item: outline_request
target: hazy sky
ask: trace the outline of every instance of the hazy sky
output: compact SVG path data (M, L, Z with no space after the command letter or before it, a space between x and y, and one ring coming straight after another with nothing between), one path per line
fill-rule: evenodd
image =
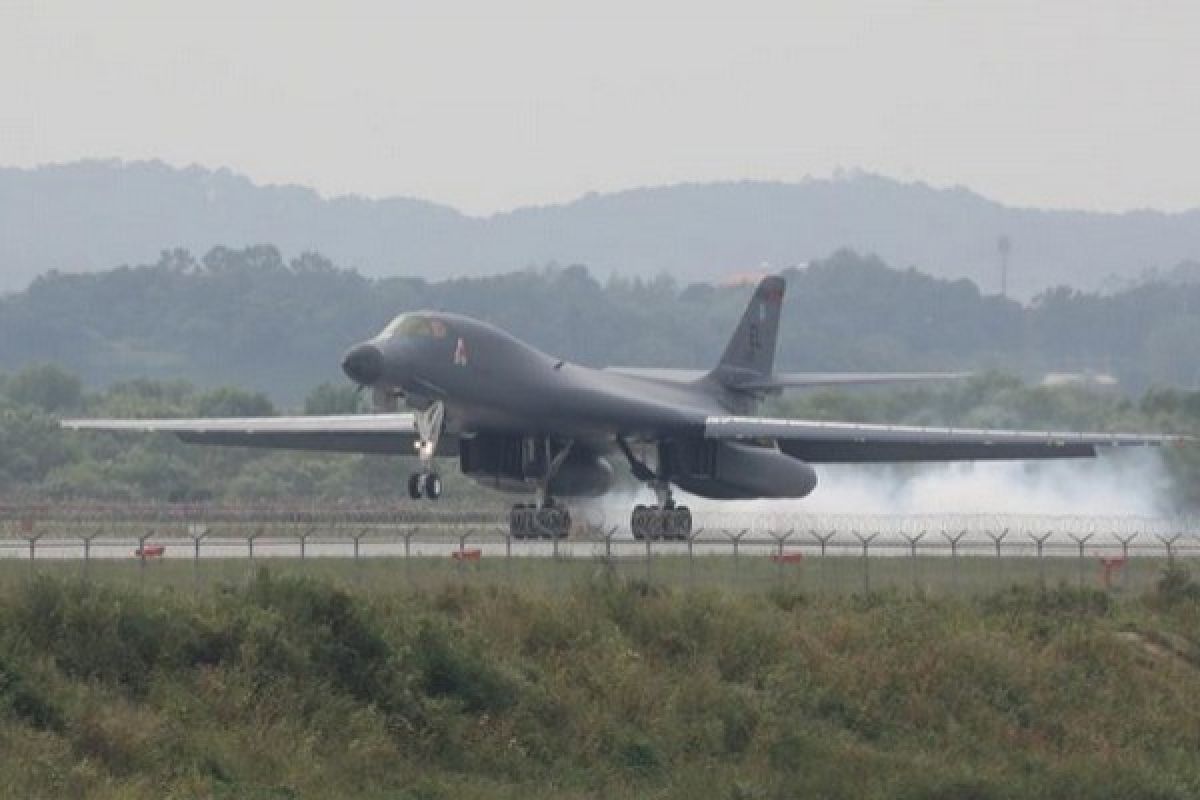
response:
M160 158L177 165L227 166L258 181L308 184L326 194L407 195L432 199L478 213L574 198L585 192L694 180L755 178L794 180L855 168L942 185L962 184L1012 204L1103 209L1200 207L1200 3L1194 2L811 2L565 2L278 3L65 2L0 0L0 164L24 166L89 157Z

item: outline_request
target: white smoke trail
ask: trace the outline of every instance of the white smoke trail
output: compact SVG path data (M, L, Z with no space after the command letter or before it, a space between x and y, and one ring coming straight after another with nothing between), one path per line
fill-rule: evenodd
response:
M920 514L1014 514L1116 516L1157 516L1169 513L1169 480L1158 454L1141 452L1097 459L1093 461L961 463L922 467L911 471L859 469L843 466L821 469L821 483L810 497L802 501L783 501L779 511L792 510L811 513Z
M1171 481L1157 452L1143 450L1108 454L1093 460L1070 460L1047 462L981 462L887 468L839 465L818 466L819 482L815 491L804 499L765 499L740 501L710 500L676 492L676 500L699 513L916 515L959 514L1070 515L1097 517L1157 517L1171 515L1170 489ZM630 508L636 503L654 503L653 493L646 491L619 491L583 505L581 509L594 523L627 526Z

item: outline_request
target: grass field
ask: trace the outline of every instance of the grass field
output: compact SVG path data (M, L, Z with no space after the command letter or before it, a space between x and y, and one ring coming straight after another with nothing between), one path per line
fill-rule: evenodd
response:
M1066 571L1003 590L978 585L972 566L941 559L872 559L872 593L860 592L862 560L843 557L787 574L765 560L696 559L694 584L687 558L663 557L646 566L527 559L456 565L440 559L214 561L157 563L93 562L83 577L80 562L0 563L0 792L10 797L447 798L519 797L842 798L1191 798L1200 793L1200 587L1181 569L1116 594L1077 588L1073 560L1001 564L1013 578L1052 564Z
M322 578L343 586L389 591L408 587L430 589L451 581L480 586L505 585L561 589L602 577L615 577L680 588L720 587L732 591L790 590L815 595L858 594L875 591L932 596L989 593L1014 585L1105 589L1102 566L1096 558L964 556L893 557L813 556L798 564L774 564L764 552L738 556L669 554L608 559L584 556L557 559L537 557L486 557L477 562L454 562L448 556L346 558L221 558L149 560L144 564L134 558L81 560L75 559L0 559L0 582L35 575L92 577L107 582L147 586L196 587L227 586L252 576L260 565L268 565L274 574ZM1140 593L1153 588L1167 563L1164 558L1132 558L1109 579L1113 594ZM1194 563L1190 557L1179 563Z

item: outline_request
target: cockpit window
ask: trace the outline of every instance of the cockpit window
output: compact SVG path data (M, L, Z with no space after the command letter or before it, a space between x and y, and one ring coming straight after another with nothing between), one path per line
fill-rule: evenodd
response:
M442 320L419 315L405 314L397 317L384 329L383 335L389 337L395 335L410 337L443 338L447 335L447 326Z

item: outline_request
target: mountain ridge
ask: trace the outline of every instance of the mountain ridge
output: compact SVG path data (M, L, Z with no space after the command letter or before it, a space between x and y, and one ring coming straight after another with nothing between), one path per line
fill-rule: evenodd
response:
M1042 209L1002 205L964 187L941 188L859 172L795 182L747 180L685 183L588 194L563 203L521 207L484 216L471 216L446 205L411 197L370 198L355 194L325 195L299 184L259 184L227 168L173 167L159 161L92 160L28 168L0 167L0 290L20 289L37 275L53 269L75 273L153 261L160 252L180 247L199 253L218 245L239 246L270 242L292 255L314 250L370 276L411 275L439 278L502 273L532 265L586 263L598 274L670 274L681 280L711 280L764 265L776 268L805 263L844 247L875 253L891 264L913 265L940 277L971 279L990 292L999 290L998 237L1008 236L1012 244L1009 292L1025 299L1057 284L1092 290L1135 282L1146 269L1168 270L1180 262L1200 258L1200 208L1176 213L1146 209L1117 212Z

